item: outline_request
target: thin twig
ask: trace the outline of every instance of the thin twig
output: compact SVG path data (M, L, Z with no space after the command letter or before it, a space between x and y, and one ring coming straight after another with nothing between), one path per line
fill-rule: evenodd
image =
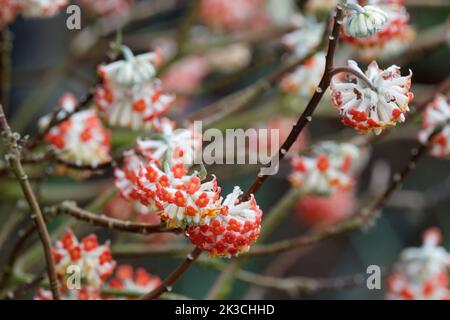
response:
M50 281L52 294L55 300L59 300L60 296L56 274L54 258L51 249L51 241L39 204L38 204L30 183L21 163L21 153L18 144L18 138L12 133L1 105L0 106L0 130L3 136L7 150L7 156L9 164L21 187L23 193L29 205L32 212L32 218L38 229L38 231L43 247L47 266L47 270Z

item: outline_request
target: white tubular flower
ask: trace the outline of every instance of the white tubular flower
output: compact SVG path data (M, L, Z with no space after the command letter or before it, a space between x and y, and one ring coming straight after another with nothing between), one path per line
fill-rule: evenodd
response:
M362 7L355 3L350 3L346 6L353 11L346 18L344 29L347 34L353 37L363 38L374 35L378 32L385 26L388 21L388 14L379 8L378 7L369 5Z
M228 195L221 204L221 200L217 203L220 213L208 223L197 226L191 226L186 232L186 234L192 242L195 245L201 249L208 252L210 256L229 257L238 255L249 250L251 244L256 241L260 233L262 213L253 196L247 201L238 203L238 199L242 192L239 187L235 187L232 193Z
M67 0L20 0L21 8L21 12L24 17L32 17L30 18L39 17L47 17L52 16L56 14L69 3Z
M188 167L190 167L194 162L194 153L200 150L202 143L201 136L194 132L193 128L188 129L180 128L175 130L175 123L165 118L160 121L161 122L156 134L148 138L138 138L136 144L137 151L148 159L161 163L167 162L171 165L181 163Z
M130 201L137 199L135 187L137 176L139 169L143 164L140 157L136 153L134 150L129 150L124 153L121 167L115 169L114 173L115 177L115 183L116 187L119 191L120 195L125 199Z
M68 230L61 238L57 240L53 250L55 261L55 265L58 276L62 279L64 284L66 284L67 268L70 265L76 265L80 268L82 280L92 287L99 288L103 283L112 273L115 267L116 263L111 257L111 251L108 244L99 245L96 236L93 234L87 236L80 242L75 236L72 231Z
M401 254L400 258L395 267L394 273L389 277L387 298L394 300L423 300L427 299L434 300L446 300L450 298L448 283L448 268L450 264L450 255L444 248L438 245L441 240L441 236L440 232L437 228L433 228L426 231L424 235L424 242L422 247L405 249Z
M412 72L407 76L401 76L399 67L392 66L384 70L378 68L378 64L374 61L369 65L365 74L372 85L371 87L364 81L352 74L347 74L344 80L339 80L335 76L331 82L332 98L333 103L338 107L343 118L342 122L346 125L350 126L361 132L367 133L373 130L377 134L381 133L382 129L388 126L394 126L399 122L404 122L405 118L404 114L409 110L409 103L413 98L414 94L410 91ZM356 62L349 60L348 66L361 73L362 73Z
M357 147L349 143L338 144L331 142L324 142L313 148L313 157L300 156L294 157L291 162L293 170L289 177L292 185L301 189L304 195L328 195L340 190L346 191L352 187L355 168L354 162L359 158L361 153Z
M20 4L19 0L0 0L0 28L14 21L15 17L19 13L20 9Z
M298 16L296 21L293 22L298 29L285 35L281 39L281 43L290 50L293 51L294 55L298 58L303 58L314 48L320 43L322 36L326 26L325 23L318 23L315 19L311 18L306 18L302 16Z
M296 93L304 97L309 97L315 92L323 74L325 66L325 53L320 52L305 61L304 64L299 67L292 73L288 75L281 81L280 85L283 91L291 93Z
M46 134L45 139L56 151L59 157L63 160L74 163L78 165L89 165L94 167L100 164L110 161L110 132L105 129L94 110L86 110L74 114L69 119L54 127ZM40 120L39 126L44 130L48 124L49 118L45 117ZM64 115L66 111L62 110L57 116Z
M442 125L446 124L443 128L439 133L434 136L431 142L432 146L430 150L430 154L439 158L450 158L450 124L447 124L450 118L450 105L448 99L440 93L425 109L422 114L423 131L422 129L419 134L419 139L423 142L427 141L430 134L434 131L437 126Z

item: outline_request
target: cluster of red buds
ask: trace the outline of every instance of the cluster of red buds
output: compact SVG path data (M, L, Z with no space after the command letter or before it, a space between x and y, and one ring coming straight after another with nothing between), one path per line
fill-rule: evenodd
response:
M423 238L423 246L416 248L408 248L403 251L393 273L388 280L388 289L387 298L394 300L446 300L450 299L450 295L448 281L448 269L450 265L450 256L446 249L438 245L442 241L440 230L433 228L426 231Z

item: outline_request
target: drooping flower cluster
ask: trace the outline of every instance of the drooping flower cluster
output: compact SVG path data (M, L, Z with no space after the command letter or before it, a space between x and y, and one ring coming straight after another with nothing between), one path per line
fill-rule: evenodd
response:
M94 167L102 163L110 161L110 132L106 130L97 115L95 111L90 109L73 114L70 118L51 128L45 136L45 141L51 145L61 159L79 165L89 165ZM56 119L63 119L66 114L73 111L77 103L76 99L73 95L67 94L60 99L59 105L60 109L57 114ZM39 120L39 126L41 130L45 130L51 120L51 116L45 116Z
M108 281L108 286L113 289L120 290L127 292L131 292L139 294L144 294L149 292L159 286L161 282L160 278L156 276L149 274L146 270L142 268L137 268L134 272L131 265L121 265L117 267L114 278Z
M394 300L445 300L450 299L450 295L448 283L448 270L450 263L450 255L443 247L439 246L441 239L441 235L438 229L433 228L425 231L423 245L417 248L407 248L401 254L400 258L395 267L395 272L388 278L388 289L387 298Z
M99 1L85 0L79 0L80 4L87 8L96 14L100 15L119 14L127 11L130 7L133 4L134 0L103 0Z
M289 50L292 51L295 56L300 59L304 57L313 49L318 46L320 42L327 24L321 22L317 22L315 18L302 16L303 15L296 15L292 21L293 27L297 29L283 36L281 40L282 44Z
M435 98L425 109L422 114L422 122L423 128L419 135L419 139L423 142L425 142L436 128L443 125L443 129L432 138L431 143L430 154L439 158L450 158L450 124L447 123L450 119L450 105L448 99L439 93Z
M409 15L408 14L402 0L370 0L365 2L366 6L362 8L358 5L363 1L353 1L348 5L361 8L358 12L349 11L343 28L342 39L347 42L362 48L373 47L382 47L388 42L398 38L403 37L408 28Z
M77 266L81 273L82 282L99 289L102 284L112 273L116 264L111 255L111 251L108 244L99 245L97 238L94 234L84 237L80 242L76 237L71 230L67 230L61 238L57 240L53 249L56 271L58 276L64 285L68 282L65 281L72 271L67 268L71 266Z
M161 63L161 58L159 53L150 53L134 56L129 48L123 48L125 59L105 65L99 67L99 73L102 79L102 84L97 87L95 93L95 102L102 115L111 126L118 127L132 128L134 130L147 130L153 128L158 125L159 117L166 113L174 98L170 95L163 94L160 81L154 77L156 73L156 65Z
M0 0L0 27L7 24L11 23L15 18L17 14L21 14L25 17L29 18L44 17L49 17L54 15L58 13L61 9L67 5L68 1L66 0Z
M409 102L413 99L413 95L410 91L412 72L407 76L401 76L400 68L396 66L392 66L384 70L380 69L375 61L369 65L365 74L370 82L371 86L358 77L352 74L346 74L343 79L335 76L331 82L332 98L333 103L338 107L343 118L342 122L346 125L350 126L361 132L366 133L373 130L378 135L386 126L394 126L399 122L405 122L405 114L409 109ZM356 62L349 60L347 65L351 68L362 73Z
M265 9L265 0L230 0L226 1L218 0L202 0L200 6L200 15L204 23L210 26L221 30L236 31L252 29L252 30L259 29L265 25L269 20L268 16Z
M300 156L294 157L291 161L293 172L290 174L289 179L294 187L300 188L303 195L329 195L339 190L345 191L350 189L353 184L354 166L354 162L360 155L358 148L352 144L346 143L323 142L313 147L312 156Z
M239 187L235 187L232 193L228 195L221 204L221 199L216 203L216 207L219 209L219 213L207 224L195 226L191 226L187 229L186 234L192 242L194 244L201 249L208 252L211 256L233 256L248 251L251 244L259 237L261 225L262 213L255 200L252 195L250 200L238 203L239 197L242 193Z
M295 93L300 95L304 97L309 97L315 92L318 85L322 77L325 67L325 52L319 52L307 60L299 67L295 71L283 78L280 84L283 91L290 93Z

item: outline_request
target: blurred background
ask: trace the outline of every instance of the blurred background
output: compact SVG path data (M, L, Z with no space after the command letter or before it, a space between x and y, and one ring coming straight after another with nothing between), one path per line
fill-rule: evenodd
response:
M54 110L59 98L68 91L82 98L97 81L96 66L106 60L110 44L119 38L137 54L160 48L165 58L159 71L165 90L177 94L176 102L169 112L169 116L180 124L206 106L273 73L292 55L280 41L283 35L293 30L293 14L313 15L322 18L327 16L326 4L334 1L321 1L325 11L308 8L307 1L266 0L255 25L238 28L215 25L214 11L202 16L201 1L165 0L136 1L123 13L101 16L81 4L82 30L67 30L66 24L67 15L64 11L50 19L24 19L20 16L8 27L12 41L11 62L3 62L3 68L10 64L10 77L7 112L11 127L23 135L36 135L38 118ZM403 248L420 245L422 232L432 225L441 228L445 247L450 249L450 166L448 161L425 157L383 209L383 213L374 226L324 241L310 248L299 249L271 256L251 258L243 269L273 277L294 277L332 278L365 273L367 266L374 264L384 269L382 290L369 290L363 285L313 292L290 291L262 288L237 280L231 285L226 297L237 299L385 299L385 278ZM393 63L401 66L404 75L410 68L413 72L413 91L418 101L450 74L449 25L450 3L446 1L426 0L405 1L414 35L401 50L377 60L382 68ZM367 203L383 191L390 175L400 169L409 156L409 151L416 143L417 130L420 122L406 123L395 133L371 146L368 159L358 179L350 205L344 201L332 202L331 207L345 209ZM275 120L281 117L294 119L304 107L309 97L285 92L277 87L266 91L243 108L211 125L220 129L281 126ZM83 207L110 195L108 188L113 182L112 171L83 180L45 174L45 166L27 167L43 206L71 199ZM74 230L81 235L94 230L101 240L111 239L114 257L120 262L144 267L151 273L163 278L179 264L180 257L159 255L129 256L127 248L161 246L173 243L183 249L189 243L180 236L129 236L77 223ZM21 230L30 224L26 205L18 202L22 197L18 184L6 175L0 177L0 266L5 263L9 249L17 239ZM356 136L355 132L338 122L338 113L325 98L319 108L315 120L309 125L306 139L311 144L325 139ZM219 275L217 268L205 259L193 267L176 285L176 292L194 298L203 298ZM244 190L253 182L258 166L215 165L207 167L208 172L217 175L226 194L239 184ZM300 235L315 227L302 212L302 205L294 205L279 226L263 241L267 243ZM256 198L265 213L290 189L287 177L291 169L287 162L282 164L280 173L263 186ZM36 234L26 242L19 265L25 266L28 273L36 273L43 269L44 263ZM336 59L339 65L351 56L365 66L373 53L341 42ZM114 195L113 201L97 207L97 211L116 217L128 218L129 207ZM131 146L138 134L124 130L113 134L113 150L117 152ZM73 220L67 217L57 217L48 224L51 232L63 229Z

